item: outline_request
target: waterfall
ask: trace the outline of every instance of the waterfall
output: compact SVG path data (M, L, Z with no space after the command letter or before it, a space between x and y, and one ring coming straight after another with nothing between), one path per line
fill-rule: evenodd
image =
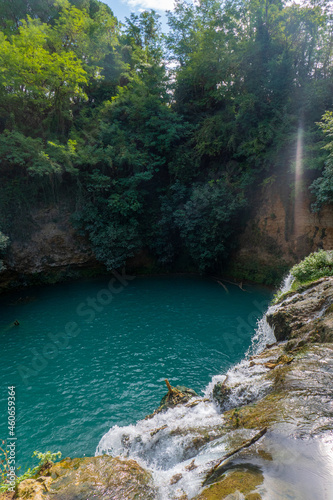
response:
M270 326L267 321L267 315L272 313L276 310L277 306L275 305L270 305L265 313L258 321L256 330L254 335L252 339L251 345L246 354L245 357L248 358L257 354L258 354L264 350L267 344L271 344L277 341L276 340L273 329ZM283 280L281 285L277 293L282 295L290 290L293 282L295 278L289 273Z
M189 404L175 407L163 413L159 413L152 417L124 427L114 426L101 438L96 450L96 455L107 454L124 456L135 460L144 467L151 471L161 500L179 499L185 493L190 500L199 492L203 480L213 461L222 456L228 449L228 440L231 434L241 432L237 429L226 433L223 416L213 400L212 391L216 383L227 379L231 392L222 411L241 406L264 396L267 392L271 384L264 375L268 370L258 362L254 367L251 363L250 357L264 350L267 344L275 342L274 332L267 322L265 314L273 312L277 306L272 305L258 322L251 346L246 354L245 359L224 374L214 376L204 391L204 397L198 397ZM283 281L279 291L284 293L290 289L293 279L289 274Z
M289 273L284 279L281 286L279 290L280 293L283 294L287 292L291 289L292 283L293 283L295 278L294 277L293 275Z

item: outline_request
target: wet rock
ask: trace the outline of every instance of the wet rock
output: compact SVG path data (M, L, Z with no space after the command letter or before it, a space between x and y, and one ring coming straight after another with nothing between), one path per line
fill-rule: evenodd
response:
M327 277L319 280L299 289L286 299L281 301L272 313L267 315L267 321L273 329L277 341L282 341L292 339L300 339L305 336L312 341L329 342L333 342L333 313L332 309L333 299L333 277ZM319 334L316 338L315 334Z
M48 472L49 476L45 478L32 479L26 480L19 485L17 499L50 500L85 500L89 499L100 500L156 500L156 490L153 485L151 474L145 470L133 460L124 460L107 456L98 457L65 459L54 465Z
M255 491L257 487L263 483L264 477L259 468L254 467L241 467L229 470L228 473L224 474L221 479L203 490L201 494L197 496L194 500L217 500L237 498L237 499L244 498L247 500L262 499L259 493Z
M177 387L172 387L172 391L170 391L162 398L159 409L164 410L169 409L167 408L172 408L180 404L188 403L190 399L198 395L195 391L184 386L175 386Z
M212 392L213 398L220 407L222 409L224 405L231 393L231 389L226 385L227 379L226 380L222 382L218 382L214 387Z
M190 464L185 467L185 470L189 471L193 470L197 468L197 465L195 465L195 460L193 459L190 463Z
M155 415L170 408L174 408L176 406L185 404L189 402L191 398L199 395L193 390L184 386L180 386L172 387L166 378L166 383L168 388L168 392L162 399L158 408L151 414L146 417L146 419L150 419Z
M264 363L264 366L270 369L273 369L280 365L290 364L294 359L294 357L293 356L289 356L285 354L280 356L279 357L277 360L269 360L268 362Z
M12 500L14 497L15 496L15 492L3 492L5 493L0 493L0 500Z
M175 484L181 480L183 476L180 472L179 474L174 475L171 479L170 482L171 485Z
M287 434L291 433L295 436L301 436L305 433L312 436L319 435L322 429L333 429L331 404L333 381L333 345L311 345L302 355L294 359L292 363L281 365L273 371L263 375L263 377L273 381L273 385L269 394L255 403L225 412L224 416L231 427L235 429L241 428L256 429L266 426Z
M152 437L160 431L166 429L167 427L167 425L164 425L160 427L155 429L154 430L150 432L151 437Z
M50 477L41 477L37 480L33 479L27 479L20 483L17 488L17 497L15 498L20 498L28 500L44 500L48 497L44 496L47 494L49 485L52 480Z

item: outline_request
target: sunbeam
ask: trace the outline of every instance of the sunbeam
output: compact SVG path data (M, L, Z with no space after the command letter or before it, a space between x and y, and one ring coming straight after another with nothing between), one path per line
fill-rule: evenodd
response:
M303 145L304 133L302 125L300 125L298 130L297 139L296 155L295 178L295 192L294 215L294 230L296 236L300 227L300 213L302 209L303 195L302 191L303 177Z

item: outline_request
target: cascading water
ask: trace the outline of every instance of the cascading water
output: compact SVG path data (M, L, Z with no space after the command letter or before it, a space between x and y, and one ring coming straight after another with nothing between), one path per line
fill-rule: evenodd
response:
M271 304L266 312L258 322L255 334L252 339L252 342L250 347L246 354L246 358L250 357L261 352L266 346L266 344L270 344L275 342L276 340L273 329L270 326L267 321L267 315L272 314L275 310L277 306ZM284 294L290 290L293 282L295 278L289 273L283 280L278 292L279 296L280 295Z
M269 388L269 382L261 375L267 371L262 364L257 363L255 367L251 366L251 356L259 353L270 343L275 342L274 332L266 320L266 315L274 310L276 306L270 306L268 310L258 322L252 344L243 361L233 367L225 374L214 376L204 391L204 397L198 397L186 405L178 406L167 411L125 427L113 426L101 439L96 450L96 456L103 454L118 455L135 459L152 472L161 500L179 499L185 493L189 499L193 498L201 488L202 481L214 462L220 458L227 451L227 437L224 418L212 397L213 386L219 382L228 381L228 385L232 390L222 410L233 408L246 404L263 396ZM289 290L293 280L292 276L288 275L283 282L279 292L284 293ZM238 436L242 430L228 431L229 440L231 432ZM245 438L253 437L249 430Z

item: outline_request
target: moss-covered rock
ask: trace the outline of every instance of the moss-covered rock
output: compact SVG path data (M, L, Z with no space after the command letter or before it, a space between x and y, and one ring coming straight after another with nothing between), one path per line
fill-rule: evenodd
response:
M259 468L251 467L238 467L240 468L232 469L222 476L222 478L218 481L204 489L202 493L195 498L195 500L220 500L232 498L240 498L240 496L234 497L229 497L229 495L240 493L245 500L250 500L261 499L260 495L256 490L257 487L263 483L264 478L262 473Z
M214 386L212 394L213 398L222 410L224 404L227 400L231 393L231 389L226 385L226 380L222 382L219 382Z
M263 375L265 379L272 382L270 393L254 403L224 412L224 417L231 428L259 429L265 427L272 429L278 429L280 433L285 427L287 435L292 431L296 435L301 434L305 427L312 436L320 433L322 428L330 425L333 430L333 424L331 420L331 390L333 379L333 345L311 345L295 358L292 363L282 364Z
M124 460L107 456L99 456L101 457L79 458L71 459L67 458L52 466L47 472L47 476L42 476L36 479L29 479L22 482L18 487L17 496L14 498L25 500L85 500L89 499L100 500L156 500L156 490L152 483L152 478L150 473L142 468L135 460Z
M27 479L20 483L17 488L17 496L14 498L21 498L27 500L45 500L47 496L45 496L48 491L48 487L52 479L49 477L41 477L36 480L34 479Z
M275 337L279 341L294 339L298 341L295 345L302 339L308 342L333 342L333 312L330 310L333 303L333 277L328 277L319 280L308 285L304 290L300 289L288 297L280 301L272 313L267 315L267 320L269 324L274 330Z
M184 386L180 386L172 387L169 383L167 379L166 381L168 388L168 392L162 399L158 408L152 414L147 416L146 419L150 419L155 415L170 408L174 408L176 406L188 403L193 397L198 396L196 392L193 390Z

